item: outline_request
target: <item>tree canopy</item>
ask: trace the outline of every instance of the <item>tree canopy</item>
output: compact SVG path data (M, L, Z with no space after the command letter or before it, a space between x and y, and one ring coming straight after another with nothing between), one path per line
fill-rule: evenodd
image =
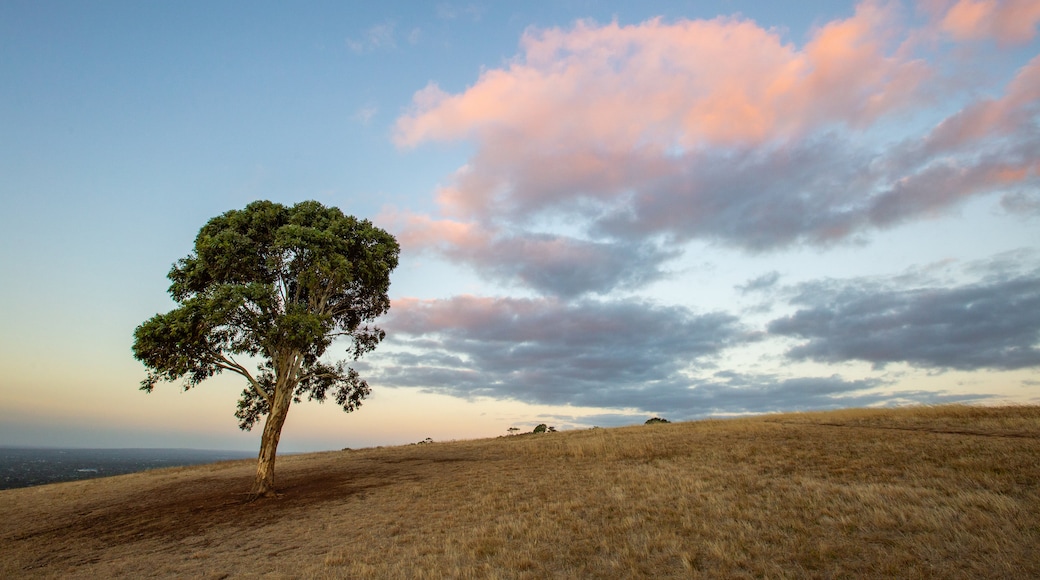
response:
M371 322L389 309L390 274L398 263L399 247L392 235L368 222L344 214L338 209L311 200L288 207L268 201L258 201L209 220L196 236L193 253L175 263L168 276L172 283L168 291L179 306L164 314L157 314L135 329L133 353L149 370L140 387L149 392L160 382L181 382L186 391L224 370L239 374L247 381L235 413L241 429L250 429L266 415L254 494L273 495L274 459L281 428L290 404L305 398L321 402L330 397L347 412L355 410L370 391L368 384L344 361L325 361L326 352L336 339L349 339L350 356L355 360L376 347L386 334Z

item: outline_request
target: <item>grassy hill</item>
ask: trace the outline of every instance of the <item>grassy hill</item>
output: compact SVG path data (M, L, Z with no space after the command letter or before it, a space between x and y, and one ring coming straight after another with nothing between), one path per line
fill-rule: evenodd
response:
M516 436L494 439L288 456L278 462L279 499L246 502L255 462L244 461L153 471L103 479L0 491L0 577L180 577L457 578L783 577L1040 578L1040 407L983 408L955 406L888 410L850 410Z

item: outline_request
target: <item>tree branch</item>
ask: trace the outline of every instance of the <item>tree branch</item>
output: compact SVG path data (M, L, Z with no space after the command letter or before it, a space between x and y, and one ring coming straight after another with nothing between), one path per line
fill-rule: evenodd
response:
M216 366L232 371L245 377L250 383L255 391L270 405L271 403L271 395L265 391L247 369L232 359L227 358L222 354L216 352L216 356L221 362L215 362Z

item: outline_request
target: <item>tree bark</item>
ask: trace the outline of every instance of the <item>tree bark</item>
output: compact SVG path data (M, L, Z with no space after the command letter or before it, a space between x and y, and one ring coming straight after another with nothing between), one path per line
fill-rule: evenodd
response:
M265 497L276 497L276 492L274 482L274 477L276 454L282 427L286 418L289 406L292 400L292 389L283 388L276 390L270 412L265 421L258 461L257 472L251 493L254 498Z

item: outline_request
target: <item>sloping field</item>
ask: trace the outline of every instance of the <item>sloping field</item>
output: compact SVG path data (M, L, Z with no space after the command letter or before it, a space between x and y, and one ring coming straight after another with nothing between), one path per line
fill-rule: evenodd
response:
M244 461L164 470L0 492L0 577L168 577L469 578L769 577L1040 578L1040 407L977 408L956 406L891 410L853 410L518 436L495 439L289 456L278 460L278 481L283 497L247 503L254 462Z

